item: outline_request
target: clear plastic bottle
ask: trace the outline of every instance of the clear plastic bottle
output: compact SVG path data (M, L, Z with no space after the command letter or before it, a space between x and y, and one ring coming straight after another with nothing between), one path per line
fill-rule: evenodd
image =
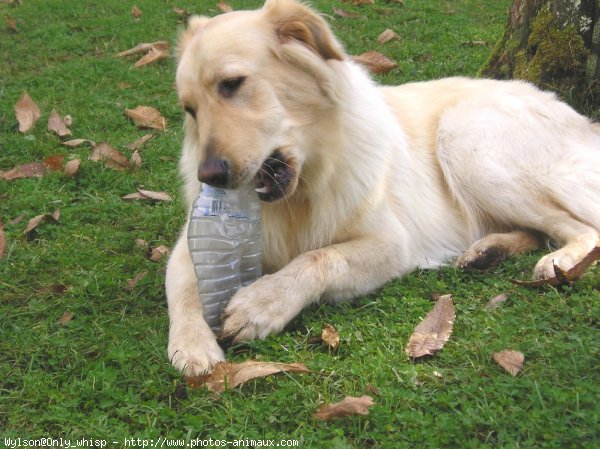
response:
M192 208L188 230L188 246L198 280L199 297L203 304L204 318L214 332L218 334L221 329L220 317L231 297L241 287L249 284L262 275L261 256L262 252L260 222L260 207L258 198L253 190L227 190L213 187L203 184L200 192Z

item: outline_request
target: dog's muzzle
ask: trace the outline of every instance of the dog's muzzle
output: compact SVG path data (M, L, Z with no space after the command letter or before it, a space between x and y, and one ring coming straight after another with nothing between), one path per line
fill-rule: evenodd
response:
M288 192L291 186L295 176L295 170L293 165L289 163L280 151L276 150L265 160L255 176L255 190L259 195L260 200L267 202L273 202L285 196Z

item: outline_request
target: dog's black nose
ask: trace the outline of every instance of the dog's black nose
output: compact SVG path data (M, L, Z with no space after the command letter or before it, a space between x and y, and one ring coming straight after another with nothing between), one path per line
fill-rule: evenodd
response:
M222 188L227 187L229 181L230 173L229 163L226 160L209 158L204 161L198 168L198 178L200 182L213 186Z

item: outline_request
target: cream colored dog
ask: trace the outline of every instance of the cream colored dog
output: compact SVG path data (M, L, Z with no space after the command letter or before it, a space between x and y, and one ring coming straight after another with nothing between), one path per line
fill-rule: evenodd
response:
M525 83L453 78L393 87L378 87L360 67L351 62L321 16L295 0L267 0L261 10L233 12L212 18L194 17L181 37L176 82L181 102L187 114L180 170L185 182L185 200L190 207L202 182L228 188L252 185L261 201L264 277L235 293L224 315L224 335L239 340L259 339L280 331L305 307L322 299L338 303L369 292L418 267L435 267L457 256L459 266L484 268L508 256L538 247L548 237L562 246L536 263L534 278L553 277L553 264L568 270L600 243L600 128L549 94ZM225 356L203 318L184 228L168 263L166 285L170 319L168 356L176 368L190 375L208 371Z

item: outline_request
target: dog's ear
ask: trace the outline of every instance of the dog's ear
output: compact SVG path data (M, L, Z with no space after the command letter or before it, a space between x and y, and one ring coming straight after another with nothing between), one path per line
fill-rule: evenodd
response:
M185 49L196 33L198 33L206 24L209 20L209 18L204 16L197 16L195 15L190 17L187 28L180 34L176 51L176 56L178 61L180 59Z
M293 41L301 43L326 60L334 59L340 61L344 59L344 51L334 36L324 19L308 7L294 0L266 0L263 9L271 23L274 24L279 40L283 43Z

